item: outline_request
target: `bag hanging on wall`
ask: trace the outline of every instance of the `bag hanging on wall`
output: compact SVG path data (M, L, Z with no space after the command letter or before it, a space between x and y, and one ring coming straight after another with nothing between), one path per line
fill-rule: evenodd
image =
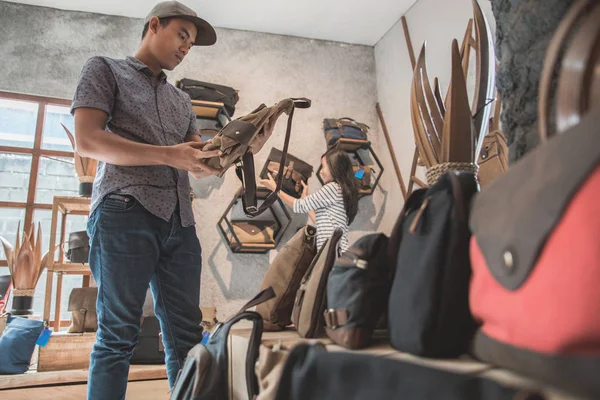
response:
M469 245L470 235L468 220L470 201L478 189L476 178L472 173L460 173L450 171L443 174L433 186L413 192L406 202L390 238L390 258L395 269L395 275L390 293L388 318L391 345L396 349L419 356L438 358L454 358L466 353L476 328L470 312L468 299L471 270L469 259Z
M600 280L600 137L600 113L596 111L583 118L579 125L539 146L515 164L491 186L476 197L470 222L474 237L471 243L471 260L473 268L470 303L474 315L482 324L474 345L475 355L485 361L526 374L591 398L600 398L600 292L597 287Z
M271 107L267 107L263 104L249 114L230 122L213 138L212 142L204 147L204 151L219 150L223 151L221 156L201 160L211 167L221 169L223 174L232 165L236 164L236 173L242 184L242 200L244 212L250 217L259 215L270 207L276 200L283 181L283 175L279 175L276 180L277 184L275 191L270 194L258 208L257 203L257 192L254 159L253 155L260 151L272 133L277 120L282 113L288 114L288 121L280 164L285 162L288 149L294 112L295 108L309 108L311 104L310 100L305 98L297 99L288 98L280 101Z
M69 333L95 332L97 329L97 321L96 304L98 291L98 287L90 287L86 288L73 288L69 297L68 310L71 314L71 323L67 331Z
M267 173L271 173L275 180L279 174L283 172L283 180L281 190L293 197L299 199L303 188L301 182L307 183L313 172L313 166L288 153L286 157L285 167L282 170L280 162L282 155L282 151L275 148L272 148L264 167L259 176L263 179L267 179Z
M188 94L192 100L199 100L203 101L223 103L227 112L229 117L233 117L235 110L235 106L239 99L238 90L227 86L184 78L177 82L176 81L176 86ZM210 117L205 111L195 110L196 114L201 117Z
M270 266L261 285L262 290L273 286L275 297L257 306L256 310L263 318L265 330L274 331L281 330L292 323L291 318L295 297L304 275L315 257L316 251L316 230L313 226L307 225L299 230L283 247L277 254Z
M367 141L368 139L368 131L370 128L366 124L360 123L350 118L345 117L338 119L323 119L323 127L326 141L328 149L335 146L336 142L341 138L356 140Z
M192 348L189 352L172 391L170 400L197 400L201 399L222 400L228 400L231 375L229 366L228 343L230 329L236 323L243 320L252 321L252 330L250 335L248 349L245 363L248 398L253 399L258 393L258 381L254 371L262 336L263 326L261 317L257 312L247 310L252 307L274 297L274 293L272 287L262 291L245 305L238 313L224 323L220 323L214 328L206 345L199 344Z
M243 220L232 220L231 223L235 234L242 244L274 244L274 234L277 227L277 223L273 221ZM233 245L237 243L233 237L230 243Z
M359 182L359 190L362 192L369 192L372 187L371 184L371 177L372 169L370 166L360 165L354 165L353 168L354 175Z
M341 351L327 352L322 344L300 343L292 349L283 368L275 398L277 400L318 400L341 399L366 400L384 399L473 400L544 400L541 395L528 391L515 389L501 385L489 379L431 368L385 357Z
M89 258L89 238L86 231L78 231L69 233L68 245L69 245L68 251L66 252L66 256L69 261L73 263L87 263Z
M324 314L327 335L336 343L347 348L356 349L365 347L369 342L379 320L387 311L387 306L392 280L392 269L387 257L387 251L388 237L381 233L364 236L351 246L335 263L327 281L327 307Z
M0 339L0 375L5 374L23 374L29 370L31 359L35 348L36 342L41 334L43 329L43 322L40 320L35 320L9 315L6 322L6 327Z
M326 241L321 248L307 270L302 280L299 288L296 294L292 316L292 320L300 336L307 338L319 337L325 335L324 328L325 324L323 314L327 305L327 281L331 270L339 254L339 242L342 236L342 229L336 229L331 238Z
M478 178L482 188L486 186L505 172L508 168L508 147L506 139L504 135L501 131L494 131L485 136L477 164L479 165Z

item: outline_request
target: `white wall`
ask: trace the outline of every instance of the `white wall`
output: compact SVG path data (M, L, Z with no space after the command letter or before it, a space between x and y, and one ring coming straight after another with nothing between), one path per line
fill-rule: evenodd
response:
M412 80L412 68L401 21L399 20L375 46L378 99L384 115L402 174L407 188L415 145L412 124L410 116L410 88ZM427 41L427 63L428 73L432 83L435 76L439 78L442 95L445 95L451 72L451 41L455 38L461 43L469 20L472 16L472 3L468 0L420 0L405 14L416 59L424 42ZM389 234L403 203L395 202L386 208L386 214L381 229ZM384 179L390 189L392 198L401 198L400 188L393 173L393 166L388 163L390 172ZM490 3L486 0L479 0L494 35L495 25ZM418 176L423 178L423 168L419 167ZM468 84L473 85L471 75Z

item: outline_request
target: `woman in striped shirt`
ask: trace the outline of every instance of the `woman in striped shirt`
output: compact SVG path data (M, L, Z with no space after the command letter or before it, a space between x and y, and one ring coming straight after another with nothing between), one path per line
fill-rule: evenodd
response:
M308 213L310 218L316 226L317 232L317 249L321 248L325 241L331 237L336 228L342 229L343 234L340 240L340 252L344 252L349 248L348 237L349 226L356 216L358 209L358 183L353 173L352 164L349 157L344 151L337 149L330 149L321 158L321 167L320 175L325 185L313 194L308 195L308 186L302 181L303 191L300 199L296 199L280 190L279 196L285 204L292 208L294 213ZM268 178L259 182L270 190L275 190L277 184L270 174Z

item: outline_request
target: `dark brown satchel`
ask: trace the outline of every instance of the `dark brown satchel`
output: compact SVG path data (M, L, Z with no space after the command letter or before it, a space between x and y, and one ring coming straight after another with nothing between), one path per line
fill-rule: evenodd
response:
M504 173L508 168L508 147L506 139L504 135L501 131L495 131L485 135L482 148L478 162L479 167L478 178L482 188Z
M257 192L254 161L254 155L260 151L273 132L278 117L285 112L288 116L287 128L280 164L285 164L291 132L293 116L295 108L310 108L311 100L304 98L295 99L287 98L268 108L263 104L249 114L232 121L228 124L213 138L211 143L204 147L204 151L221 150L223 155L202 160L211 167L222 169L222 173L235 164L238 177L242 183L242 200L244 212L250 217L259 215L266 210L275 202L282 184L283 175L278 175L276 189L258 206Z
M264 322L264 329L269 331L280 330L291 324L291 317L295 296L304 275L315 256L316 250L316 243L315 238L316 230L313 226L307 225L297 232L283 247L272 262L262 283L261 290L272 286L276 297L259 305L256 310L261 316Z
M88 288L76 288L72 290L69 299L68 309L72 314L71 319L71 323L67 331L69 333L95 332L97 328L96 300L98 291L98 287L90 287Z
M283 180L281 190L293 197L299 199L303 189L301 181L307 183L313 172L313 167L306 162L288 153L286 157L286 162L282 170L280 161L282 156L282 151L275 148L272 148L264 167L260 174L261 179L267 179L270 172L275 180L278 174L283 173Z

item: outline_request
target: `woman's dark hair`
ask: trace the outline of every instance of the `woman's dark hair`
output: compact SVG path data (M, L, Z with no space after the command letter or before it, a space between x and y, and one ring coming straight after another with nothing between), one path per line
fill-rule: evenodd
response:
M338 149L331 149L322 155L325 159L331 173L333 180L341 186L345 209L350 224L352 223L358 211L358 196L359 188L357 179L355 178L352 166L352 162L346 152Z

